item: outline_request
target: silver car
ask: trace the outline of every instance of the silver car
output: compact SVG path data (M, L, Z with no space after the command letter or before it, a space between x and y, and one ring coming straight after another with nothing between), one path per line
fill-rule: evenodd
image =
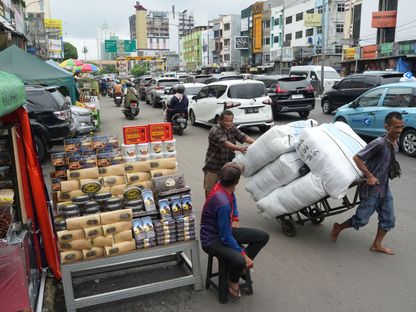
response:
M170 90L173 86L180 83L180 82L178 78L170 77L158 77L160 78L155 78L150 81L147 87L146 92L146 103L148 104L152 104L153 107L156 107L161 106L161 101L166 91Z
M75 126L75 130L76 134L83 134L91 132L95 130L95 126L92 117L91 112L86 108L84 108L76 106L72 106L70 107L71 111L71 115Z

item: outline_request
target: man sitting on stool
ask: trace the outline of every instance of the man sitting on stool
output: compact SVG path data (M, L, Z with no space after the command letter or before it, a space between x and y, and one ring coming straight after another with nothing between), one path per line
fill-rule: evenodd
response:
M227 263L229 274L229 294L234 299L240 298L239 282L239 278L243 275L245 270L253 267L253 260L263 247L265 246L269 239L268 233L260 230L239 227L239 216L236 199L234 192L244 168L240 165L233 162L225 164L221 170L219 182L213 188L207 198L202 211L200 235L203 250L210 255L223 259ZM245 248L242 247L243 244L248 246Z

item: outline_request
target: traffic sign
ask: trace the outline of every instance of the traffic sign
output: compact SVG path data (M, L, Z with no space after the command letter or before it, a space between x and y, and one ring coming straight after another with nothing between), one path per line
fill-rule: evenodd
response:
M124 40L124 51L127 52L136 52L136 40Z
M117 40L105 40L105 52L107 52L116 53L117 51Z

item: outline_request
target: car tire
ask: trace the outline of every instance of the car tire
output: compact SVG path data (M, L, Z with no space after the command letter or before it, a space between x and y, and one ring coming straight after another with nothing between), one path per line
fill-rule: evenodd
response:
M189 116L190 122L192 126L196 126L197 125L196 121L196 117L194 111L191 109L189 113Z
M34 137L34 141L37 152L38 158L40 163L42 163L45 159L47 151L46 146L42 138L36 135Z
M330 100L329 99L325 99L322 101L322 105L321 105L323 113L326 114L331 114L333 110L332 104Z
M311 111L300 111L302 112L298 112L299 116L302 118L307 118L309 116L310 112Z
M258 126L258 127L260 131L261 132L265 132L267 131L272 127L267 125L261 125L263 126Z
M346 123L347 125L347 122L345 118L343 117L338 117L336 120L336 121Z
M403 153L408 156L415 157L416 157L416 130L414 129L406 129L402 134L400 140L400 147Z

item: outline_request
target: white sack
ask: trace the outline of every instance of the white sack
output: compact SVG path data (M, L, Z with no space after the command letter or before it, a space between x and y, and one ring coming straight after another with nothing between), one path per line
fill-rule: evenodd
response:
M305 128L310 128L315 126L319 123L312 119L297 121L285 125L275 126L266 132L261 136L252 144L248 148L247 153L238 155L233 161L243 164L245 168L243 175L245 177L249 177L262 168L277 158L282 154L292 151L294 151L299 137Z
M346 193L350 185L361 177L362 173L358 168L353 160L353 156L359 151L367 145L347 124L341 122L337 122L333 124L323 124L315 128L305 130L299 140L299 144L297 150L301 158L311 170L314 175L321 178L324 188L329 195L334 198L342 198Z
M296 151L281 155L279 158L264 167L250 178L247 184L246 189L252 196L255 201L257 201L270 193L274 190L280 187L288 184L300 176L299 170L304 164L297 152Z
M290 214L315 203L323 198L327 195L324 189L320 178L315 176L311 172L306 175L295 180L289 184L275 190L271 193L257 202L257 207L260 213L266 218L271 219L286 214Z

